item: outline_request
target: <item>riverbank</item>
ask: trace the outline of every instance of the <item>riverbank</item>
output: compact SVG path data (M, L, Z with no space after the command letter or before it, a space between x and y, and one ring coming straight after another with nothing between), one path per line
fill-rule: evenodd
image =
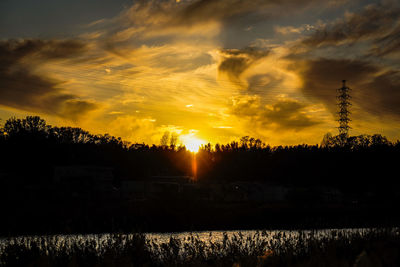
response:
M282 231L270 232L256 232L250 236L240 233L229 235L225 233L220 239L200 237L196 235L188 235L182 239L172 236L167 240L159 240L149 239L143 234L124 235L120 234L111 235L107 238L99 239L95 243L94 239L80 239L73 243L47 236L39 237L33 240L21 242L17 239L10 239L0 255L0 266L273 266L400 266L400 237L398 229L373 229L366 231L331 231L322 236L318 231L298 231L291 234Z

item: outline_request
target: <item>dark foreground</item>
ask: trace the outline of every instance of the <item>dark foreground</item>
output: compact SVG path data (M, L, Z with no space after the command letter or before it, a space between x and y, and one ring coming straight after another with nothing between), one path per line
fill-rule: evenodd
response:
M246 229L295 229L369 227L392 227L400 225L400 215L398 211L400 179L395 179L398 175L398 160L400 153L400 141L392 142L380 134L343 137L326 134L320 145L304 145L271 147L260 140L246 136L228 144L204 145L196 155L182 147L176 147L176 141L161 145L131 144L108 134L94 135L79 128L49 126L41 117L29 116L24 119L9 118L0 129L0 236L10 236L36 234L126 232L180 231Z
M272 203L248 202L226 203L220 202L161 199L139 202L131 201L109 200L85 201L80 199L74 200L70 199L66 200L49 201L48 199L27 201L23 199L13 201L13 206L5 206L3 210L4 217L0 221L0 236L32 235L90 233L141 232L169 232L248 229L313 229L395 227L400 225L400 214L396 212L397 208L396 202L390 203L383 203L329 204L314 202L302 202Z
M297 238L289 237L281 233L274 234L271 239L265 239L266 232L257 233L250 238L243 237L240 233L230 238L226 234L221 242L209 240L205 241L195 236L191 236L183 240L171 237L168 243L155 243L146 239L144 235L115 235L102 245L100 250L94 242L81 242L69 247L62 244L58 246L51 245L47 236L29 244L9 244L1 254L0 261L2 266L273 266L400 266L400 238L398 229L391 229L376 229L363 233L356 232L346 235L334 231L323 238L313 235L307 235L300 232Z

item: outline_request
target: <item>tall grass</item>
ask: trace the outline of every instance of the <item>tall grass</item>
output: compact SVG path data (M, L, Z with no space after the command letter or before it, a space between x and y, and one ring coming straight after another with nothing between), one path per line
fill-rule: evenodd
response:
M159 242L154 239L148 239L144 234L135 234L129 235L117 234L105 236L92 236L92 238L79 238L73 242L69 239L59 237L49 236L30 238L10 238L0 252L0 265L5 266L170 266L315 266L400 266L400 235L398 229L372 229L364 232L358 231L353 232L331 231L322 237L317 231L311 232L302 231L291 234L284 232L256 232L251 236L246 236L239 232L232 235L225 233L221 239L216 240L211 236L207 239L201 238L197 235L191 234L184 238L170 237L168 241Z

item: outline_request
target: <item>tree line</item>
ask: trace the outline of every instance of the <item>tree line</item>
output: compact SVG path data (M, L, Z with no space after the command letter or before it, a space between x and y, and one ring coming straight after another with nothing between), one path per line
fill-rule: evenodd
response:
M110 166L115 170L116 184L121 179L141 179L159 175L195 175L199 182L254 181L302 186L318 185L339 187L344 190L358 188L370 189L385 188L397 182L392 173L397 173L396 161L399 157L400 141L392 142L380 134L370 135L350 136L345 143L337 136L326 134L319 145L270 146L260 140L247 136L227 144L203 145L195 157L198 171L194 174L192 166L194 155L183 146L176 146L177 136L172 136L168 145L169 133L164 135L159 146L140 143L131 143L108 134L94 135L80 128L70 127L53 127L37 116L28 116L23 119L9 118L0 129L1 172L16 180L28 183L51 183L54 166L65 165L91 165Z
M94 135L80 128L51 126L38 116L29 116L23 119L9 118L0 129L0 201L4 219L0 221L0 234L91 232L104 232L117 230L132 231L133 227L146 230L176 231L227 227L256 229L268 225L278 227L307 225L324 217L329 227L334 227L336 222L349 228L349 217L356 225L365 227L367 222L384 221L388 218L398 220L395 209L399 199L398 159L400 152L400 141L392 142L380 134L348 137L346 142L337 136L326 134L319 145L271 146L258 139L246 136L227 144L205 145L195 154L176 144L176 137L166 133L160 145L130 143L108 134ZM114 172L114 184L117 189L125 179L136 180L150 179L154 176L195 176L200 188L235 188L236 182L255 184L262 183L285 186L295 193L303 192L308 198L299 202L295 194L284 209L250 203L237 203L199 202L190 194L184 194L181 198L149 199L143 202L132 202L109 195L83 194L79 197L74 197L73 188L59 186L54 180L56 166L73 166L77 165L111 167ZM337 207L302 207L303 203L319 203L318 188L336 188L350 199L368 199L368 209L346 208L347 203ZM197 172L193 173L193 163L197 163Z

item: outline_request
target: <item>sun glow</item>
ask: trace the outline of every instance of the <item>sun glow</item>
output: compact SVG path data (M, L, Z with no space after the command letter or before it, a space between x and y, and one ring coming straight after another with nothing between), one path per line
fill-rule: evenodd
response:
M190 151L191 152L196 153L198 152L201 145L205 144L206 142L202 140L192 136L184 136L182 139L183 145L185 145L186 149Z

